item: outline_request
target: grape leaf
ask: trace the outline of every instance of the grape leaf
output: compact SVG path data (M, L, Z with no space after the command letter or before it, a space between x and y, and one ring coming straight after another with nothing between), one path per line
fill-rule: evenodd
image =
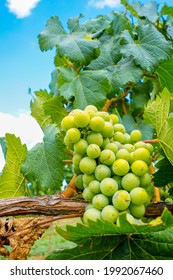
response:
M45 259L74 259L106 259L104 260L113 259L172 259L173 255L170 251L173 247L173 242L169 241L172 235L173 218L170 212L166 208L162 214L162 218L157 218L148 224L142 225L133 225L129 224L125 217L127 215L123 214L120 217L120 227L110 223L99 220L95 222L90 221L89 225L79 224L79 223L75 226L66 226L65 230L61 228L57 228L58 233L67 239L78 244L75 248L58 252L54 252ZM157 246L153 246L153 242L157 243Z
M19 196L26 195L27 193L27 187L25 179L25 177L21 172L20 170L23 163L25 159L27 153L27 149L26 144L22 144L19 138L12 134L7 133L5 136L6 154L6 163L4 167L0 176L0 198L14 197Z
M58 190L61 186L64 174L64 168L63 170L64 165L62 161L64 155L63 151L64 149L64 145L60 137L58 137L58 129L53 125L48 125L44 130L44 138L42 143L39 143L30 150L27 155L24 163L22 167L22 172L30 182L36 180L38 186L43 187L46 189L50 188L50 187Z
M169 91L165 88L161 94L157 96L155 100L153 101L149 101L146 108L145 107L144 116L145 121L149 122L150 123L155 127L157 135L157 137L159 140L161 146L166 156L173 166L173 148L172 150L173 144L173 127L172 118L168 117L170 108L170 95Z
M137 65L138 65L143 69L147 70L148 71L153 71L156 66L162 61L166 59L169 59L171 53L172 45L171 47L171 42L166 41L166 40L162 34L152 25L138 25L135 30L138 38L134 39L128 30L123 31L122 34L122 46L121 51L123 55L127 57L132 56Z
M156 71L156 72L158 76L161 88L162 91L165 87L171 92L173 92L173 82L172 84L173 76L173 56L172 58L161 63L158 67Z
M154 184L156 187L162 187L167 185L168 183L173 182L173 167L169 160L167 158L163 158L163 159L159 161L156 165L157 169L158 167L158 171L157 171L153 174L153 178Z
M88 64L99 55L99 41L97 40L89 40L85 39L86 32L74 32L70 34L67 34L62 26L62 25L57 16L52 16L48 21L46 26L44 30L40 33L39 38L40 49L43 51L46 51L56 46L59 55L63 57L64 56L68 57L71 60L80 65L86 65Z
M168 15L172 17L173 17L173 7L172 6L168 6L165 2L161 10L160 15Z
M111 88L107 75L106 71L102 70L97 71L87 70L77 73L72 69L63 67L59 67L58 69L59 71L59 75L58 84L60 92L61 95L68 99L72 96L76 97L75 98L74 105L77 108L84 109L88 104L92 104L98 107L99 108L104 105L103 104L105 99Z

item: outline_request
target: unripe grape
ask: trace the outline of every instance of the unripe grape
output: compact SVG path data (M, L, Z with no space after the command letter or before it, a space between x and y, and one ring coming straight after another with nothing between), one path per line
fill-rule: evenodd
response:
M115 114L111 114L110 117L110 121L111 121L113 125L119 123L119 119L117 115Z
M146 143L142 141L139 141L135 143L134 144L135 149L142 148L140 147L146 148L147 148L147 147Z
M153 153L154 149L153 145L149 143L146 143L147 148L151 155Z
M101 217L104 221L108 221L114 223L115 223L119 215L119 211L116 209L115 208L113 205L108 205L104 207L101 212Z
M83 174L82 180L83 178L83 183L88 186L91 181L95 180L95 178L94 174Z
M120 176L116 175L112 177L117 183L118 185L118 190L122 189L122 177Z
M135 149L134 145L133 145L129 143L125 144L123 146L124 150L125 149L130 152L130 153L135 151Z
M130 138L131 142L137 142L141 140L142 138L142 134L140 130L133 130L130 134Z
M134 217L139 219L143 217L145 213L145 208L144 204L142 204L138 205L131 203L129 207L131 213Z
M82 193L82 197L83 195L84 200L88 200L91 201L95 195L92 191L91 193L91 189L90 191L89 187L88 187L84 188L84 189Z
M101 193L100 192L100 182L96 180L94 180L90 182L88 186L91 191L95 194Z
M101 151L100 147L96 144L92 144L88 145L88 146L86 150L86 154L87 152L88 157L93 158L93 159L98 158L101 152Z
M87 209L84 214L83 217L84 223L88 223L88 220L96 221L97 219L101 219L101 211L98 211L100 210L94 208L94 207Z
M101 181L105 178L111 177L111 171L109 167L103 164L99 164L99 166L98 164L95 170L95 173L94 174L97 180L100 181Z
M123 188L127 191L131 191L132 189L140 186L140 180L138 176L132 173L128 173L124 176L123 177L121 183Z
M99 210L102 210L105 206L109 205L109 201L108 197L102 194L98 194L94 196L92 200L92 203L94 207L95 208Z
M80 154L75 153L73 156L72 160L73 164L74 165L79 166L79 164L82 158L82 155Z
M69 115L65 117L64 117L62 121L61 122L61 126L64 131L67 131L71 128L75 128L76 126L74 122L74 117Z
M94 173L95 169L97 165L95 160L88 157L83 157L85 158L82 158L79 164L79 167L82 172L86 174L90 174Z
M87 150L88 145L87 141L84 139L80 139L79 141L75 143L73 147L75 152L79 154L80 154L84 155L86 152L86 148Z
M129 161L130 155L130 154L126 149L122 148L118 150L116 154L116 158L119 159L126 159L124 160Z
M112 142L113 143L108 143L105 147L105 149L111 150L112 151L116 154L118 150L118 148L117 144Z
M66 137L68 138L69 142L74 143L78 142L80 139L81 135L80 131L76 128L70 128L66 133Z
M105 138L106 138L109 137L107 138L112 138L114 133L114 131L113 126L111 122L105 121L104 127L101 131L102 136Z
M97 112L96 112L95 116L99 116L103 118L105 121L109 121L110 120L110 116L109 113L103 111L99 111Z
M140 176L140 187L144 188L150 185L152 180L151 177L152 176L148 173L143 174L145 175Z
M89 145L90 144L96 144L100 147L102 146L103 142L103 137L101 133L97 132L91 132L87 137L87 139L86 139Z
M83 128L85 127L89 124L90 120L90 117L88 113L86 112L88 111L80 111L82 112L77 112L74 116L74 121L78 128L79 127Z
M105 122L103 118L99 116L93 116L95 117L91 118L89 125L89 126L92 131L99 132L104 128L105 124Z
M119 159L115 160L115 161L112 166L112 169L114 173L115 174L119 176L123 176L128 173L130 168L129 164L126 160L122 159Z
M131 142L130 137L131 136L127 133L124 133L124 144L130 143Z
M124 134L126 131L125 127L123 127L125 126L119 123L118 123L114 125L114 132L120 132Z
M146 164L147 163L141 160L137 160L133 162L131 166L131 168L132 172L138 176L141 176L148 172L148 165Z
M99 159L100 163L102 163L106 165L112 165L115 160L115 155L113 151L106 149L104 150L102 150L100 154Z
M75 185L79 190L83 190L84 189L83 185L83 181L82 177L83 179L83 174L81 174L77 176L75 180Z
M118 131L114 133L113 140L116 141L120 142L122 145L124 142L124 134L121 132Z
M150 158L150 154L148 150L148 149L142 147L137 149L136 149L133 154L133 159L134 161L139 160L141 160L145 161L149 166L151 160Z
M135 188L130 191L130 195L132 203L137 204L135 205L145 204L149 202L149 198L148 194L145 189L144 189L140 187L136 188Z
M118 189L118 185L116 181L112 178L106 178L102 180L100 184L100 190L102 193L103 194L107 196L113 196L114 194Z
M102 150L105 149L106 145L109 144L110 144L110 139L108 138L103 138L103 143L101 147Z
M96 106L92 105L87 105L84 110L84 111L93 110L94 112L98 112L98 110Z
M76 109L72 110L69 114L71 116L76 116L74 115L80 112L82 112L82 110L80 109Z
M131 198L130 199L130 194L125 190L119 190L113 195L112 200L112 202L115 208L119 210L124 210L128 208L130 204Z

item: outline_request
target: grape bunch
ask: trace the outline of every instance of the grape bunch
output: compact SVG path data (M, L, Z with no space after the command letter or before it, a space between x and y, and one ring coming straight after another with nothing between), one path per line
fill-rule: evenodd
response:
M84 221L100 219L109 221L118 224L118 220L121 213L127 213L129 219L133 222L140 219L144 216L146 206L149 202L149 196L146 190L151 183L151 177L149 169L153 147L151 144L143 142L140 130L133 130L130 134L126 132L124 125L119 122L119 117L115 114L110 114L107 112L99 111L94 105L88 105L84 110L76 109L70 112L61 122L61 126L65 133L64 142L67 147L73 151L73 170L77 175L75 183L78 190L81 191L84 200L91 201L86 208L83 218Z

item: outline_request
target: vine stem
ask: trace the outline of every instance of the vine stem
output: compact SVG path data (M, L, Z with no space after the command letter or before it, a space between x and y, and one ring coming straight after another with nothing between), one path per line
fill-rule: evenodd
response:
M111 98L113 99L106 99L106 101L104 105L101 110L102 111L103 111L107 112L109 108L112 104L112 103L116 101L116 98Z
M74 162L71 160L63 160L63 163L66 164L72 164Z
M76 189L75 182L77 175L78 174L74 173L72 178L68 185L67 186L65 190L61 195L62 198L70 198L75 196L76 194Z
M143 140L143 142L148 143L159 143L161 141L157 138L153 139L147 140Z
M159 188L154 186L154 202L160 202L160 192ZM150 167L150 173L153 174L155 173L155 170L153 165L151 162L149 169Z

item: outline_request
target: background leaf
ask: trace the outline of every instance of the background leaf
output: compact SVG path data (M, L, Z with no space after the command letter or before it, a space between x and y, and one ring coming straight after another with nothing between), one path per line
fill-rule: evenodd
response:
M170 92L173 92L173 82L172 84L173 76L173 56L172 58L163 62L158 66L157 71L156 71L158 76L161 87L161 91L162 90L166 87Z
M25 179L25 177L21 172L20 170L23 163L25 159L27 153L27 149L26 145L21 143L20 139L13 134L6 133L5 137L6 151L6 163L4 167L0 176L0 199L5 198L26 195L27 191L27 187Z

